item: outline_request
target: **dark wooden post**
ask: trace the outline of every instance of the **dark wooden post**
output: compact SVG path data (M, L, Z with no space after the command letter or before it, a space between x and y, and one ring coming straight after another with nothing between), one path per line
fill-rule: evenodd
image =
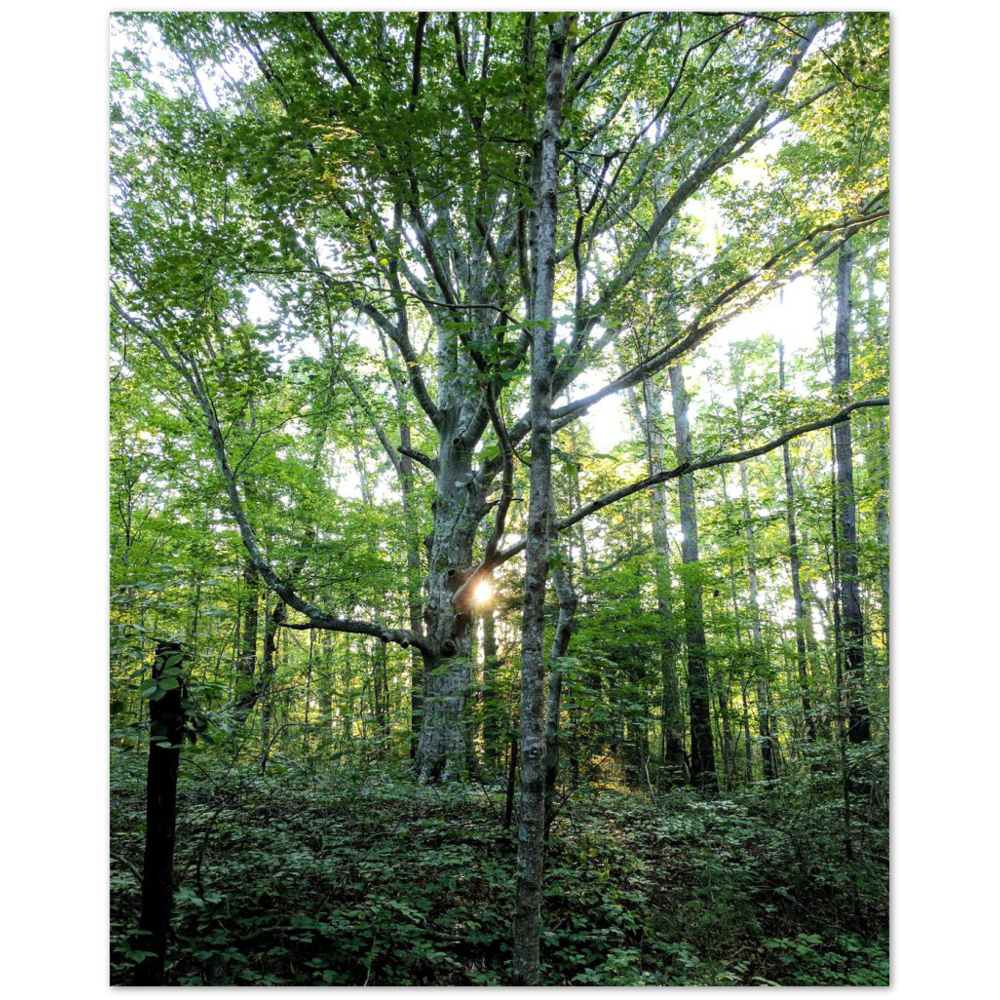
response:
M133 985L154 986L163 985L166 951L173 896L173 859L175 843L177 779L184 720L182 701L184 687L181 670L184 654L178 643L162 642L157 647L152 676L158 685L150 700L150 740L147 779L146 837L143 870L141 912L135 948L148 953L136 969Z

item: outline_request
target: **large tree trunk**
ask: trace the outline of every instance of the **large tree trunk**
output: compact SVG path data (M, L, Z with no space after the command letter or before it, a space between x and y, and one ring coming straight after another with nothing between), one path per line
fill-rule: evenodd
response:
M801 581L799 547L795 515L794 488L789 444L785 443L782 449L786 499L786 518L788 539L790 571L795 620L796 658L803 717L808 740L815 741L816 729L810 698L806 631L807 627ZM779 342L779 387L783 394L785 389L784 346Z
M845 420L834 427L837 479L837 505L839 516L837 545L839 558L840 580L839 594L843 640L844 681L847 686L848 714L848 737L852 743L862 743L870 740L870 721L865 692L864 631L858 584L857 533L857 518L854 494L852 433L850 420ZM839 254L837 277L837 313L834 350L835 369L833 386L835 399L846 401L849 394L851 374L851 282L853 263L853 251L849 243L845 243Z
M412 497L413 463L408 456L402 455L400 461L402 469L402 500L404 524L407 535L407 571L408 615L410 631L420 634L422 626L422 604L420 596L420 561L417 517ZM410 757L416 759L422 722L425 681L422 656L417 648L411 647L410 654L411 668L410 685L411 707ZM401 421L400 432L403 448L410 448L410 434L408 425Z
M652 528L655 556L654 562L658 614L663 632L660 645L661 693L661 767L669 785L683 784L685 778L684 723L677 673L678 639L672 604L668 523L668 495L666 483L661 483L649 492ZM660 390L651 378L642 382L643 408L643 427L649 475L654 475L666 469L665 440Z
M419 739L415 764L421 782L449 781L463 777L466 768L468 735L465 705L470 684L471 622L472 613L469 601L455 602L455 595L468 578L473 554L473 542L478 522L475 499L471 494L473 450L457 434L457 412L449 414L441 434L433 532L429 539L429 571L425 585L426 593L424 616L430 653L424 654L423 667L425 681Z
M531 379L531 451L521 663L521 804L519 828L513 951L513 981L519 985L538 985L540 961L540 931L545 819L544 772L545 743L544 722L544 608L549 548L548 526L551 503L551 412L554 336L552 312L554 288L558 200L559 142L563 96L571 58L566 42L573 18L562 15L552 29L546 62L546 100L539 152L539 184L532 270Z
M165 642L157 646L152 675L159 685L170 688L149 700L150 738L146 793L146 835L143 868L141 910L135 942L136 949L149 953L136 968L133 983L138 986L158 986L163 984L166 951L173 897L173 864L176 824L176 794L181 742L183 737L184 714L182 704L184 685L181 669L183 658L181 647L177 643Z
M688 661L687 682L691 731L690 775L693 784L707 790L717 790L712 731L707 643L705 639L697 528L697 517L693 476L689 474L679 477L678 491L682 534L682 558L685 568L684 579L685 627ZM691 448L687 398L681 366L675 365L669 369L674 415L677 459L681 464L691 459Z

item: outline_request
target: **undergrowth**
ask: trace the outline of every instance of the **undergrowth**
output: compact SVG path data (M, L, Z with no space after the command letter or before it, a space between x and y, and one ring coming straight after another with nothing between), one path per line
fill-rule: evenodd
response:
M515 877L516 832L501 828L499 789L418 787L400 771L356 767L342 762L319 771L277 762L266 777L190 757L181 765L174 915L166 982L181 985L400 985L507 984ZM887 834L867 822L851 828L853 861L845 860L843 812L821 782L801 781L746 796L705 800L685 790L652 801L634 793L589 790L567 803L553 825L546 865L541 980L548 985L887 985ZM137 922L143 829L143 756L120 750L112 763L112 983L127 983L137 957L129 938Z

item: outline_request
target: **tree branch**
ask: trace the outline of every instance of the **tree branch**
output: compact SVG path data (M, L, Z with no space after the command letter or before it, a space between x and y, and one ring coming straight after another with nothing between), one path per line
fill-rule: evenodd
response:
M229 463L224 437L215 409L196 361L177 348L173 351L145 324L128 315L112 296L113 307L134 327L142 332L181 376L193 394L205 418L219 469L222 475L232 514L251 562L269 587L289 606L305 615L309 620L307 627L374 636L384 642L393 641L405 647L413 645L425 652L430 651L423 637L407 629L391 628L359 620L329 615L297 594L289 583L278 575L257 544L252 527L243 506L236 478Z
M796 437L844 422L856 410L869 407L889 405L889 397L878 397L851 403L830 417L797 427L762 445L739 452L719 455L712 458L690 463L683 463L675 468L651 475L619 489L608 493L584 506L566 518L558 522L558 530L562 532L594 513L618 501L645 489L690 473L722 465L742 462L762 455L781 447ZM498 554L491 568L499 566L525 549L526 541L521 541Z
M352 87L360 87L359 82L328 37L314 14L310 12L304 12L304 17L328 53L333 59L341 73Z
M436 460L429 457L423 452L416 449L401 446L398 449L399 453L412 459L424 466L436 476L438 472L438 464Z

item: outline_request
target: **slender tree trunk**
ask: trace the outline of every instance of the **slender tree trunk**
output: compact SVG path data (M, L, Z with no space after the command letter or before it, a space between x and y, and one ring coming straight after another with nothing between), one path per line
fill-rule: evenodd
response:
M733 769L735 758L735 751L731 729L728 696L728 684L720 669L716 674L718 709L722 733L723 753L723 787L727 792L731 791L733 783Z
M533 301L531 332L531 448L521 664L521 795L517 864L518 875L515 904L513 954L513 981L518 985L538 985L540 965L540 931L545 827L544 762L545 752L544 713L544 607L548 561L548 525L551 502L551 410L554 330L552 320L557 226L560 129L563 97L571 56L566 40L574 17L562 15L552 29L546 62L546 99L539 151L540 178L532 271Z
M409 628L418 635L422 630L422 605L420 587L421 562L418 518L413 499L413 483L414 479L413 460L406 454L400 451L400 481L402 500L403 519L407 538L407 588ZM417 648L410 647L410 759L416 759L422 720L425 685L422 656ZM396 392L399 417L400 447L405 450L411 449L411 435L401 386L397 386Z
M241 709L246 710L251 707L254 696L258 623L259 575L251 562L247 560L243 571L244 597L245 602L243 616L241 643L241 650L238 663L236 691L236 702Z
M702 587L700 575L696 508L693 475L680 476L678 489L682 535L682 557L685 569L684 576L685 628L688 664L687 680L691 734L690 774L692 783L705 790L717 791L712 731L707 647L704 629ZM691 451L687 396L681 368L678 364L669 369L674 414L677 460L682 463L691 460Z
M748 564L750 583L751 626L753 641L753 653L757 700L758 730L761 743L761 754L764 777L769 780L777 779L777 767L776 750L771 728L767 679L762 674L767 665L761 636L756 575L752 542L752 530L747 519L745 523L748 544ZM746 474L744 466L741 462L741 482L745 505L746 503ZM749 510L745 508L744 517L749 519Z
M356 658L359 651L363 651L362 639L353 637L346 637L344 653L341 659L340 668L341 686L342 692L338 708L340 717L340 745L345 749L351 745L355 714L355 698L352 686L352 664Z
M310 628L308 640L308 652L304 708L302 742L304 747L308 749L310 742L309 724L312 692L315 638L315 630Z
M573 451L574 459L570 464L569 472L570 476L570 491L574 509L579 509L583 504L581 496L579 476L580 466L576 459L577 451L576 424L570 424L568 430ZM579 570L584 578L588 577L590 570L586 528L582 521L576 527L576 544L579 551Z
M374 687L377 694L376 702L377 706L376 717L376 723L378 735L377 759L384 760L388 751L388 744L391 736L390 701L386 644L380 643L374 649L373 661Z
M184 683L181 671L184 655L178 643L165 642L157 645L152 676L163 687L174 685L149 701L150 737L146 793L146 835L143 868L141 910L134 948L150 953L139 963L132 984L139 986L158 986L163 984L166 952L173 898L173 859L175 846L177 781L184 720L182 704Z
M874 443L872 464L875 470L877 489L875 506L876 536L879 548L879 573L883 627L883 641L887 658L889 653L890 633L890 561L889 496L889 457L887 420L883 413L879 413L872 419Z
M747 470L745 461L738 463L741 491L741 509L746 551L753 647L753 662L757 693L758 726L761 743L761 749L764 777L769 780L777 779L777 758L768 706L767 679L764 675L767 665L767 658L762 639L754 534L751 513ZM740 440L742 445L743 436L742 389L738 363L731 354L735 383L737 416L740 427Z
M813 684L813 714L817 736L828 736L829 713L825 707L825 695L822 688L816 689L817 680L823 678L823 659L816 636L813 614L813 607L820 607L807 576L803 583L802 591L805 638ZM809 546L804 534L800 542L800 551L807 551Z
M321 667L317 681L319 708L318 712L320 733L318 743L323 751L330 747L333 736L333 660L332 651L333 637L330 632L324 631L321 636L320 645L320 661Z
M741 724L744 739L745 765L745 780L747 785L752 784L753 778L752 748L747 691L749 681L745 671L738 593L734 558L730 549L728 562L730 589L737 653L736 662L739 666L742 706ZM728 511L729 501L725 468L720 468L720 477L724 506ZM735 749L733 755L733 766L735 770Z
M192 657L197 658L201 605L202 581L199 570L199 575L196 581L193 597L193 609L192 618L187 638L185 644L189 650Z
M807 628L806 612L801 582L799 546L795 514L795 503L790 448L787 442L782 448L784 476L786 493L786 519L788 538L790 573L794 607L795 625L796 658L801 702L805 727L808 739L812 742L816 737L816 728L810 699L806 632ZM785 392L784 344L779 342L779 385L781 393Z
M870 439L872 443L867 461L874 477L876 489L875 509L876 537L879 548L879 579L881 592L882 634L886 657L889 653L890 620L889 505L889 433L887 416L882 408L874 408L869 417ZM876 301L873 276L870 269L867 274L868 301L867 320L869 342L883 344L878 328Z
M285 617L286 606L283 601L279 600L265 622L262 669L259 688L259 695L261 702L261 757L259 769L261 774L265 773L271 750L271 731L274 708L271 690L276 669L276 659L279 628Z
M499 659L496 637L495 602L491 599L489 606L483 612L483 735L484 761L488 770L495 775L499 766L502 749L503 728L501 724L501 716L502 708L498 684Z
M852 825L852 783L847 751L847 746L849 735L849 708L845 707L845 680L839 640L840 628L839 602L834 598L833 602L838 640L835 656L836 684L836 730L840 761L842 804L844 857L853 891L852 900L855 917L859 912L859 904L857 891ZM860 921L856 919L855 924L860 926ZM836 544L834 544L834 551L836 559Z
M559 545L554 503L550 508L549 528L551 549L555 557L552 561L552 574L559 605L558 618L550 651L546 719L545 800L545 828L547 833L552 821L559 760L559 734L563 667L561 662L567 653L573 628L577 604L577 597L571 581L570 566L563 562L568 559L568 553Z
M505 806L502 825L504 829L509 829L512 822L513 809L516 785L516 773L518 754L518 743L515 736L510 741L508 760L508 768L505 798Z
M685 778L684 723L677 673L678 635L672 605L668 519L668 496L666 482L649 491L655 558L654 564L656 579L657 609L663 633L660 645L661 691L661 766L670 785L682 784ZM647 455L647 466L651 476L665 469L665 440L660 391L652 379L645 379L642 384L644 407L644 433Z
M848 738L854 744L867 742L871 738L869 713L865 692L864 631L859 593L858 578L856 506L854 496L852 438L851 421L847 420L834 426L837 478L837 505L839 513L839 534L837 538L840 569L840 584L839 593L843 634L844 680L848 690ZM834 397L845 402L849 394L851 375L851 282L853 263L853 251L848 241L840 250L837 277L837 312L834 355L835 364Z
M745 676L741 682L742 710L742 722L745 757L745 778L747 786L751 785L753 781L752 742L750 723L750 715L747 694L748 680Z
M844 648L841 616L840 587L840 549L837 543L839 506L838 501L835 433L831 427L830 440L832 461L831 468L831 544L827 552L827 558L831 579L831 596L827 608L827 623L832 617L834 664L835 673L837 736L839 740L843 734L843 726L847 719L847 712L841 713L841 705L844 700L844 689L843 654Z

